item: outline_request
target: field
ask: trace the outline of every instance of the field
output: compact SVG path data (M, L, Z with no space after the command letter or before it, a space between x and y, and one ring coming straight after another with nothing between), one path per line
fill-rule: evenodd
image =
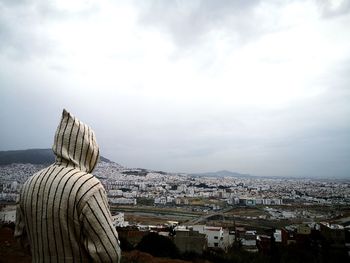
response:
M275 206L272 208L282 211L294 211L298 216L294 218L273 219L263 206L249 207L242 207L238 206L224 209L224 210L204 212L191 211L187 209L173 207L135 206L115 206L111 207L112 212L124 212L126 221L130 223L149 224L154 225L161 224L165 224L169 221L177 221L186 225L197 224L203 224L226 227L243 226L249 229L261 230L263 232L268 229L275 228L280 228L292 224L311 222L329 221L335 223L344 223L349 222L350 216L350 208L346 206L339 207L314 205L315 206Z

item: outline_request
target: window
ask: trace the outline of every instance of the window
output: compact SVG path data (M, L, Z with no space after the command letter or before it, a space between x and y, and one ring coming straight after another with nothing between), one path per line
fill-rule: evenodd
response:
M214 246L217 247L218 247L218 243L214 243Z
M218 236L214 236L214 239L218 239Z

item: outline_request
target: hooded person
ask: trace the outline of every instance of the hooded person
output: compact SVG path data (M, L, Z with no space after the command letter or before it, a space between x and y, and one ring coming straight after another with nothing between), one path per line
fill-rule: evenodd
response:
M27 180L21 190L17 204L15 236L22 244L29 242L33 262L120 262L121 253L118 235L113 225L105 190L100 181L91 174L99 159L99 150L94 133L91 128L80 121L64 109L56 134L54 144L52 148L56 158L55 163L35 174Z

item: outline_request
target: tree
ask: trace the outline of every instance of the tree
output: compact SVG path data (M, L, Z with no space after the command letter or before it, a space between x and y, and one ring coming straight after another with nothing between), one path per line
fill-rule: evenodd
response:
M164 236L158 235L157 233L151 232L143 237L140 242L137 246L136 248L141 251L146 252L154 256L159 257L163 257L178 258L180 254L175 244L168 238Z

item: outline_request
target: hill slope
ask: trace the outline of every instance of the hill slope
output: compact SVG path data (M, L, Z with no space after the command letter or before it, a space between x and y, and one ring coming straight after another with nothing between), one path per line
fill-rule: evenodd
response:
M189 175L193 176L197 176L210 177L229 177L246 178L253 178L254 176L247 174L243 174L235 172L233 172L225 170L220 170L222 171L213 172L199 173L194 173Z
M54 162L55 161L55 157L53 151L50 149L30 149L26 150L4 151L0 151L0 165L5 165L13 163L21 163L42 164L50 164ZM101 156L99 160L106 162L111 162L111 161Z

